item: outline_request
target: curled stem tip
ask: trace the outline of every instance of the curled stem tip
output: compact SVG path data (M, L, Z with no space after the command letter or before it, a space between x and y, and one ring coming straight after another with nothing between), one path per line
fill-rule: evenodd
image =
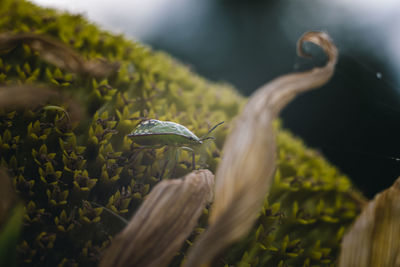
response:
M323 67L317 67L305 72L288 74L275 79L258 89L250 98L242 113L237 120L241 122L231 132L225 143L223 157L216 174L215 200L212 207L209 219L210 225L206 232L202 234L189 252L186 266L201 266L205 264L210 264L215 256L232 243L244 237L250 230L256 219L272 180L275 167L275 152L276 148L272 123L279 111L299 93L316 88L327 82L333 74L337 56L337 50L327 34L322 32L308 32L301 37L298 43L298 51L300 56L310 56L302 50L302 44L307 41L321 46L328 55L328 63Z

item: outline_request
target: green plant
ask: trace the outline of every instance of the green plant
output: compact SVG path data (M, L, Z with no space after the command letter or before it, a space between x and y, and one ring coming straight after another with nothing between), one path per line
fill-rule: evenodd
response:
M8 172L18 196L25 202L24 228L18 250L18 259L28 265L97 265L102 252L116 233L123 229L124 224L114 216L104 211L103 206L126 219L133 215L143 199L159 181L171 174L162 160L163 149L140 150L135 148L127 136L144 117L175 121L203 136L215 121L227 121L226 125L214 133L216 140L204 145L195 159L214 172L220 160L221 150L230 124L246 101L229 85L211 83L191 72L184 66L168 56L121 36L102 31L79 15L72 15L38 7L26 1L0 0L0 32L5 32L0 41L0 163ZM278 168L274 184L252 233L243 241L231 247L222 258L220 265L227 263L245 266L269 263L278 264L332 264L335 260L339 242L347 225L354 219L360 208L359 194L352 191L349 180L332 167L317 153L306 148L288 133L278 129ZM206 210L196 229L172 264L178 265L189 245L204 228L207 214ZM175 173L177 178L191 171L187 153L183 152L179 158ZM38 102L23 100L25 95L37 97ZM38 49L37 42L48 49Z

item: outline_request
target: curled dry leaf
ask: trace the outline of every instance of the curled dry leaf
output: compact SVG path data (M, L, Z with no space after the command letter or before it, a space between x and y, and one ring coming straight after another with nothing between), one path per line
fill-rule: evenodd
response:
M90 61L85 60L75 51L63 43L48 36L31 33L26 33L14 34L4 33L0 35L0 51L6 51L11 50L19 44L28 44L33 50L38 52L43 59L56 66L77 73L86 74L97 77L106 77L119 69L119 63L111 63L104 60Z
M339 266L344 267L348 266L355 267L360 266L364 267L373 266L387 267L400 266L400 178L398 178L392 187L378 194L373 200L369 202L353 225L346 234L342 242L342 247L339 262Z
M82 105L76 100L69 97L57 90L50 89L48 88L30 85L12 85L8 86L4 86L0 87L0 108L12 109L21 108L33 108L41 106L49 102L62 102L68 106L68 114L66 110L65 112L72 123L77 122L82 119L84 113L82 109Z
M105 253L100 264L101 267L154 266L166 266L175 255L195 226L207 202L211 201L212 195L212 189L214 185L214 176L209 170L200 170L191 172L182 179L165 180L157 184L142 204L139 209L124 230L114 238L110 247Z
M279 77L263 86L254 93L245 107L242 114L237 120L238 122L225 143L223 157L216 174L215 200L211 210L210 225L206 232L196 241L194 246L189 253L186 266L198 266L210 263L216 255L233 242L237 241L249 232L256 218L272 180L275 166L275 154L276 150L272 123L280 110L299 93L321 86L329 80L333 74L337 58L337 50L327 34L322 32L308 32L301 37L298 43L298 53L302 56L309 56L302 49L302 43L307 42L312 42L322 47L329 58L325 67L315 68L306 72L289 74Z

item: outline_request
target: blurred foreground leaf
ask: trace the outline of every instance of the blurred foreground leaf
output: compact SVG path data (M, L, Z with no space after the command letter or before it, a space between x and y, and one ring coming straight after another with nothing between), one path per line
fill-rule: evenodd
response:
M17 243L18 243L22 225L22 221L24 213L24 209L23 205L18 205L10 211L10 215L4 226L0 231L0 266L16 266L16 253Z

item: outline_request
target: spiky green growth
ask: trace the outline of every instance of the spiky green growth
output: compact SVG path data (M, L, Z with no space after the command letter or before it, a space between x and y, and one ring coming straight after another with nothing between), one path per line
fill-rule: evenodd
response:
M270 192L266 199L258 220L253 230L243 242L232 247L226 257L228 262L244 266L334 266L340 242L346 228L358 213L365 200L356 192L352 191L348 178L339 173L337 169L328 164L318 153L305 147L300 140L294 138L287 131L280 131L277 137L278 151L276 176Z
M197 76L165 54L152 51L147 47L124 38L100 30L80 16L59 13L52 10L40 8L24 1L0 0L0 31L31 32L50 35L71 46L87 59L101 57L121 63L120 71L106 79L92 78L60 69L44 61L25 44L0 54L0 85L17 83L50 85L80 101L87 115L78 126L72 124L64 114L72 109L65 104L48 103L54 107L39 107L32 109L0 110L0 162L10 173L15 189L26 204L23 237L18 248L20 263L51 266L87 265L96 265L102 252L114 234L122 229L123 223L100 206L105 207L126 218L131 216L154 185L162 179L170 175L171 170L167 168L168 153L163 149L138 151L127 136L143 117L174 121L186 126L200 136L205 134L211 125L220 121L232 121L245 100L227 85L213 84ZM256 226L248 238L228 251L225 257L226 263L244 266L271 263L282 266L286 264L323 265L334 263L339 242L345 228L358 212L358 202L350 196L350 183L316 153L306 149L285 132L280 132L278 136L279 146L279 166L275 183ZM222 127L215 133L216 141L207 144L196 160L214 171L220 160L220 153L226 134L227 127ZM174 174L179 177L190 171L190 155L182 155ZM208 211L190 240L200 233ZM174 261L178 265L181 257L177 257Z

